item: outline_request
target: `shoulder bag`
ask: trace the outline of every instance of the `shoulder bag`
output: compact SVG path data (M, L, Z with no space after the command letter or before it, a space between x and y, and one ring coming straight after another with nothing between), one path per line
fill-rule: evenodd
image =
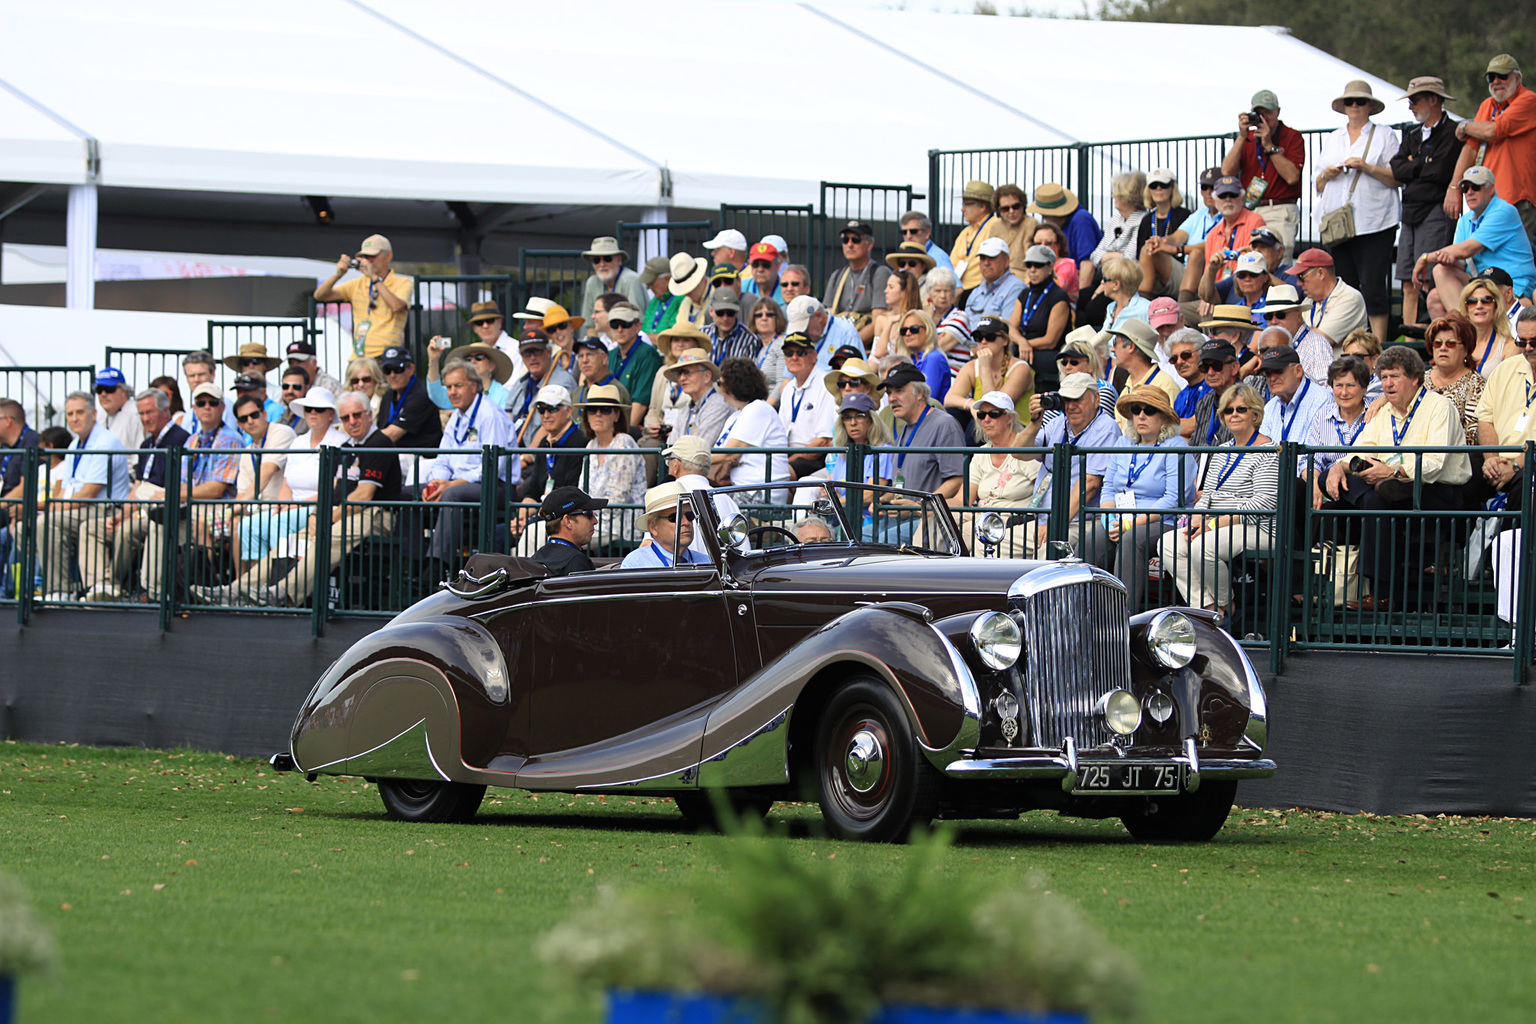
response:
M1356 233L1355 220L1352 198L1363 169L1357 168L1351 184L1346 202L1323 217L1320 224L1320 241L1325 248L1331 249L1355 237ZM1372 122L1362 160L1369 156L1375 125Z

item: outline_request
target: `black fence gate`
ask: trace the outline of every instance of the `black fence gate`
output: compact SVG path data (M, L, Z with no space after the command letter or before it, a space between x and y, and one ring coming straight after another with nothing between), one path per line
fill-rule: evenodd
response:
M694 255L708 256L703 244L713 236L714 228L710 220L654 223L618 223L616 237L620 248L631 254L626 264L637 271L643 268L642 254L669 256L677 252L687 252ZM755 240L749 236L749 243Z
M181 359L195 351L184 349L126 348L107 346L104 353L104 365L121 369L136 394L151 386L151 381L163 376L169 377L176 382L179 390L182 380Z
M7 366L0 368L0 396L12 399L20 403L25 411L28 426L40 430L47 426L64 426L64 406L67 395L78 390L92 395L96 370L94 366Z
M800 206L762 206L721 204L719 222L723 228L735 228L743 232L750 245L771 234L781 236L788 245L788 262L805 265L809 269L811 281L819 282L823 277L822 256L819 248L820 237L817 231L818 217L812 204Z
M899 222L902 215L912 209L913 200L923 198L922 194L914 192L911 186L822 182L820 189L820 207L818 248L821 260L818 277L813 283L817 292L828 275L843 263L839 234L848 222L857 220L869 223L874 232L874 258L879 259L897 247L901 241Z

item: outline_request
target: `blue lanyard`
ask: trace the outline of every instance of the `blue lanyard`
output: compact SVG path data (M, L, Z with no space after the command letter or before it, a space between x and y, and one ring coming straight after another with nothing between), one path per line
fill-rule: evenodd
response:
M1320 304L1314 300L1311 308L1308 327L1319 325L1326 311L1326 306L1331 297L1331 293L1329 297L1324 299Z
M924 411L920 416L918 421L907 430L899 446L904 449L910 446L914 437L927 415L932 411L932 407L925 405ZM896 466L899 471L903 466L907 454L904 452L897 456Z
M654 554L658 562L661 567L672 567L675 563L667 554L660 544L653 542L651 546Z
M1399 429L1395 411L1392 412L1392 433L1394 446L1400 446L1410 424L1427 390L1421 387L1418 396Z
M1127 488L1132 488L1150 465L1154 456L1149 453L1145 462L1137 466L1135 460L1136 456L1132 454L1130 460L1130 466L1128 471L1126 484Z
M705 393L703 397L696 406L691 403L685 427L685 434L691 433L696 414L700 412L707 404L709 398L713 396L715 392L712 390ZM722 443L729 434L729 428L727 428L726 433L727 434L720 439Z
M1477 366L1477 372L1481 374L1499 336L1495 330L1490 336L1484 353ZM1529 390L1529 383L1526 388ZM1529 407L1529 400L1526 405Z
M197 448L202 449L212 448L216 439L215 432L210 430L199 434L197 440ZM211 457L206 452L193 456L190 475L195 483L205 459Z
M71 478L75 477L78 473L79 466L83 456L82 454L76 454L72 456ZM79 448L83 450L85 442L82 439L79 443Z
M798 415L805 396L805 390L798 386L792 388L793 395L791 399L791 423L797 422Z
M563 545L571 548L575 550L580 550L580 548L572 542L563 538L555 537L549 537L547 539L549 543Z
M1208 445L1212 444L1218 429L1219 423L1219 412L1217 407L1219 404L1219 395L1217 400L1212 402L1211 410L1211 415L1208 426L1206 441Z
M1533 386L1531 381L1526 381L1524 385L1526 396L1525 406L1528 411L1530 409L1533 399Z
M1151 211L1152 229L1152 236L1159 237L1167 234L1169 229L1171 229L1171 216L1172 212L1171 207L1168 214L1162 223L1162 228L1159 227L1159 223L1155 208Z
M1346 439L1342 428L1336 419L1334 423L1335 432L1341 445L1352 446L1363 430L1365 425L1365 420L1362 414L1361 419L1354 429L1350 436Z
M1026 329L1031 321L1035 311L1044 298L1049 292L1053 282L1047 279L1038 295L1024 307L1020 321L1021 330Z
M1226 467L1225 471L1220 474L1217 481L1216 490L1219 491L1245 457L1246 452L1237 454L1235 459ZM1251 435L1249 440L1244 447L1251 447L1256 441L1259 433L1256 431Z
M412 378L405 389L400 394L399 398L391 402L386 423L392 425L401 410L406 399L417 381L417 377L413 374Z
M1299 413L1302 403L1310 387L1310 379L1304 379L1303 385L1292 406L1289 418L1287 418L1282 405L1282 442L1288 441L1289 431Z
M732 418L717 441L715 447L722 447L728 439L740 415L740 411L738 411L736 416ZM690 426L691 424L691 415L690 417Z
M987 218L977 226L976 231L966 249L963 259L967 259L976 245L987 225L995 216L995 214L989 214Z
M564 443L576 429L576 424L572 422L558 440L550 446L556 448L562 447ZM544 459L545 462L546 472L552 474L554 470L555 455L546 455Z
M1260 170L1260 176L1266 173L1268 162L1259 138L1256 133L1253 140L1257 160Z
M462 433L456 427L453 433L456 444L463 445L467 439L469 434L473 430L475 420L483 394L477 396L474 404L466 417L461 414L463 428Z
M1155 365L1151 374L1137 386L1150 386L1160 373L1161 367L1160 365Z

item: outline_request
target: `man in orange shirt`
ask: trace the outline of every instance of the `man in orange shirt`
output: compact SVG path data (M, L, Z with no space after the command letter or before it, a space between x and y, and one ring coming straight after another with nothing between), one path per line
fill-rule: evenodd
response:
M1465 144L1445 196L1444 209L1453 218L1461 214L1462 201L1458 186L1466 170L1475 165L1485 166L1493 173L1499 197L1515 206L1528 236L1536 243L1536 93L1523 87L1523 75L1517 61L1510 54L1499 54L1490 60L1485 74L1488 84L1489 98L1483 101L1474 119L1457 124L1456 134Z
M1244 189L1238 178L1231 176L1224 176L1217 179L1213 188L1217 211L1219 218L1206 235L1202 252L1205 265L1219 264L1216 281L1224 279L1235 267L1237 253L1248 247L1252 232L1269 226L1260 214L1246 208L1243 201ZM1226 252L1234 253L1230 258L1224 256Z

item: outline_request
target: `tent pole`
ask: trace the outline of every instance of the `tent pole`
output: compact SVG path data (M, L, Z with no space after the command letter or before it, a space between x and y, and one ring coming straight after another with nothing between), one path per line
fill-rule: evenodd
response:
M655 231L642 231L637 234L636 252L632 255L636 269L642 268L647 260L657 255L670 256L669 233L667 229L663 228ZM669 219L669 211L663 207L644 209L641 215L641 224L665 224Z
M98 210L97 185L91 184L69 185L68 196L66 234L67 246L66 308L94 309Z

